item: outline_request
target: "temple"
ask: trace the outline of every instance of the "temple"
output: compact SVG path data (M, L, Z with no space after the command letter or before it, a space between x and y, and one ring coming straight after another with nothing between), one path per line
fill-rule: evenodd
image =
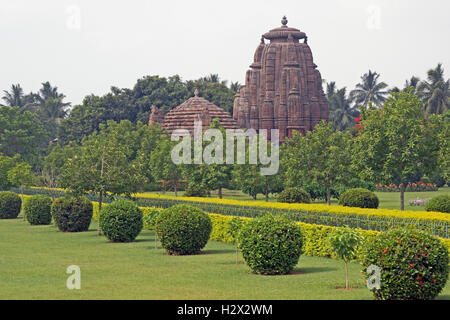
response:
M153 106L148 125L158 122L170 133L177 129L188 129L192 134L195 120L202 120L203 129L209 127L212 119L217 118L225 129L250 128L257 130L267 129L270 139L270 129L279 129L280 142L291 136L293 131L297 131L303 134L311 129L322 120L328 120L328 102L322 87L322 78L313 59L311 50L307 42L307 37L304 32L287 26L287 18L283 17L281 27L271 30L263 35L254 55L254 60L246 74L245 85L240 87L235 97L232 117L222 109L203 98L199 97L197 89L195 95L168 113L164 116L161 110Z
M233 116L240 128L268 129L270 135L270 129L279 129L280 141L284 141L286 137L290 137L294 130L304 134L322 120L328 120L328 102L323 91L321 75L313 61L312 53L307 41L306 34L297 29L287 26L287 18L283 17L281 27L271 30L263 35L254 55L254 60L246 74L245 85L241 86L235 98ZM269 39L269 43L264 42Z

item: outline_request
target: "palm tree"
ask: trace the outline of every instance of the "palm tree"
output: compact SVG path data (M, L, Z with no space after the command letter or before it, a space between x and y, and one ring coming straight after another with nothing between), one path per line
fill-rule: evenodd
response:
M14 83L11 87L10 91L4 90L4 94L5 94L2 98L6 103L7 105L12 107L17 106L20 108L24 106L24 95L22 87L18 84L14 85Z
M330 87L330 93L328 90L328 85L327 87L327 93L329 102L330 114L330 121L334 122L334 127L338 130L344 130L351 126L354 122L354 118L357 116L358 112L356 109L351 106L351 99L347 98L346 87L336 90L335 87L333 88ZM335 86L334 82L331 83ZM334 94L331 94L333 91L334 90Z
M336 83L333 81L326 84L326 95L329 100L335 93L336 95Z
M418 93L422 100L424 104L424 111L426 115L434 114L440 114L444 112L449 109L450 101L450 80L445 81L444 76L444 71L440 62L435 69L430 69L427 73L427 79L421 82L418 87Z
M35 95L36 104L38 109L38 112L42 118L44 122L51 121L58 121L63 118L67 115L67 109L71 104L63 102L65 95L58 92L57 87L52 87L50 83L48 82L42 83L42 87L39 91L39 93Z
M230 89L234 91L235 92L237 92L239 90L240 86L241 86L239 82L231 82L230 87Z
M361 78L362 81L356 85L356 88L350 92L350 99L356 103L362 105L367 105L370 101L374 106L380 107L386 98L388 91L384 90L389 86L383 82L378 82L380 74L373 72L370 69L369 72L364 74Z

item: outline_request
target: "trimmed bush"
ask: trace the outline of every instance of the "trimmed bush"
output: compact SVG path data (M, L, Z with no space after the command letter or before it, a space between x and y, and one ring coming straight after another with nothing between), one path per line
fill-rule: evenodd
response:
M269 214L261 218L254 219L244 225L239 233L239 248L241 249L244 259L253 272L259 274L288 274L296 265L302 252L302 245L303 239L300 228L297 224L285 216L274 216Z
M27 220L31 225L49 225L51 222L51 211L52 201L50 197L42 195L35 195L28 198L24 201L24 213Z
M19 215L21 208L21 200L20 196L13 192L5 191L4 192L0 192L0 219L15 219Z
M277 199L278 202L291 203L309 203L311 202L311 198L309 193L308 193L304 190L303 189L294 187L295 188L289 188L285 189L281 192L278 194Z
M434 211L446 213L450 213L450 195L441 195L433 198L429 201L427 203L425 207L426 211Z
M369 275L365 272L370 265L378 266L381 270L380 289L372 289L376 299L381 300L432 299L436 297L444 287L448 278L449 266L448 267L449 260L447 247L438 239L422 231L416 230L399 229L385 232L380 234L367 243L363 251L361 262L363 269L363 274L367 280Z
M77 198L73 197L57 198L52 205L51 211L54 222L60 231L67 232L78 232L87 231L91 222L93 211L93 205L87 198L83 197Z
M196 185L191 185L191 184L187 186L187 187L184 194L185 197L204 197L208 196L208 191L204 188L202 186Z
M345 206L351 207L370 208L378 208L379 200L375 193L374 193L369 190L362 188L354 188L348 190L342 194L339 198L339 204Z
M143 227L143 214L141 209L132 201L124 199L120 199L113 202L104 208L102 209L99 221L100 227L104 234L110 241L117 242L130 242L134 240L141 231Z
M167 250L169 254L180 255L196 254L205 246L208 240L212 229L211 218L200 209L189 205L177 205L164 210L158 214L155 220L157 233L163 247Z

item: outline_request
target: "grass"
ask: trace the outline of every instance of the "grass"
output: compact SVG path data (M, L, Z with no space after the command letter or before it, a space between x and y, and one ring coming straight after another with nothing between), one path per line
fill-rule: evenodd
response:
M414 199L430 199L438 195L445 194L450 194L450 187L441 187L438 191L422 192L405 192L405 210L420 211L425 210L423 206L410 206L407 201ZM375 192L380 201L379 208L384 209L400 209L400 192ZM247 195L240 191L224 189L223 194L223 198L230 199L248 201L254 200L251 196ZM338 205L338 200L332 198L331 205ZM218 198L217 191L211 192L211 197ZM264 196L259 194L256 200L265 200ZM268 201L276 201L275 195L271 195ZM163 194L175 196L173 192L166 192ZM184 192L178 192L178 196L183 196ZM317 201L314 203L325 203L325 201ZM162 192L150 192L153 193L157 193L162 194Z
M344 286L344 264L340 261L324 258L302 256L295 270L295 274L280 276L263 276L251 274L249 268L243 263L235 265L235 253L233 245L210 241L201 254L192 256L168 256L163 249L154 249L154 232L144 230L134 243L110 243L102 236L96 236L96 225L92 224L89 232L75 233L59 233L54 226L31 226L19 219L14 220L0 220L0 299L199 299L372 299L372 295L363 282L358 263L350 263L350 285L357 288L353 290L339 290L335 288ZM81 270L81 290L70 290L66 288L66 268L70 265L78 265ZM448 284L439 298L450 299L450 288Z

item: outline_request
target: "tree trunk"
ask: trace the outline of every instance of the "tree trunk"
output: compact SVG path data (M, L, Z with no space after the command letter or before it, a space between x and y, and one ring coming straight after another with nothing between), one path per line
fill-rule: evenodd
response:
M100 218L100 217L102 206L103 191L100 191L99 194L99 203L98 220L98 233L99 237L101 235Z
M24 193L23 186L21 186L21 199L22 197L21 210L23 215L23 219L25 222L25 213L23 209L24 207Z
M328 205L331 205L331 190L330 186L326 186L326 200Z
M236 245L236 264L239 264L238 256L239 250L237 243Z
M345 265L346 281L346 289L349 289L348 272L348 262L346 261L344 261Z
M175 197L177 197L177 182L175 182L174 185L174 189Z
M404 210L404 197L405 189L405 185L403 182L400 188L400 210Z
M222 193L222 186L219 186L218 191L218 195L221 200L223 196Z

